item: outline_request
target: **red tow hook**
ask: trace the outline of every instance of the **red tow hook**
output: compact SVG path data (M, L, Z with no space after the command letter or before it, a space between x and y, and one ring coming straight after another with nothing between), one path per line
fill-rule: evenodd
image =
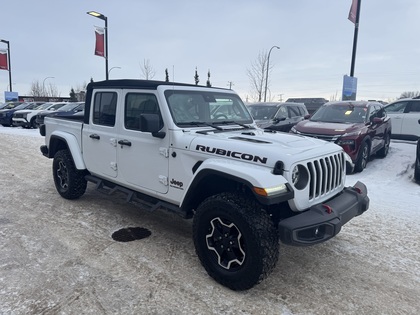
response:
M353 187L355 191L359 194L362 194L362 190L358 187Z
M326 208L326 212L329 214L333 213L332 212L332 207L328 206L330 205L323 204L323 207Z

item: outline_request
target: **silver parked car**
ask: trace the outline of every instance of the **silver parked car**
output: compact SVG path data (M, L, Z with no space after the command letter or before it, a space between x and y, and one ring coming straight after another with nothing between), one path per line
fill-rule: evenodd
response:
M420 136L420 127L419 123L420 119L420 97L416 97L414 98L400 99L385 106L385 110L392 121L392 133L391 137L396 139L411 140L417 140Z

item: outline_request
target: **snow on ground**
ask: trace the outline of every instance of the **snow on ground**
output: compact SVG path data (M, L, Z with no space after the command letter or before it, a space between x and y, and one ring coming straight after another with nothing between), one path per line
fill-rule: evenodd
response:
M393 140L387 158L372 158L364 172L347 176L346 185L352 185L358 180L367 184L370 201L369 210L345 225L340 233L330 241L314 246L301 248L281 245L279 262L271 275L253 289L245 292L234 292L219 285L209 278L196 257L191 237L191 223L165 213L143 211L111 196L104 196L91 188L77 201L66 201L56 193L51 175L51 161L43 157L38 148L44 142L38 130L0 127L0 314L208 314L419 314L420 306L420 185L413 181L415 150L415 142ZM126 244L114 242L110 237L111 232L122 227L138 225L146 227L153 232L151 238Z

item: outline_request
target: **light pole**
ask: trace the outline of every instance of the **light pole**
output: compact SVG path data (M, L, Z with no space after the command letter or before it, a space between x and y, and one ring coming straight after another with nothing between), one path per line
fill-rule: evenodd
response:
M42 91L45 97L47 96L45 92L45 81L50 78L56 78L54 77L47 77L43 80L43 84L42 87L43 91Z
M108 76L109 78L109 73L110 73L112 69L121 69L121 67L115 66L116 67L111 67L108 72Z
M11 68L10 51L10 42L6 40L0 39L0 42L7 44L8 58L8 66L9 76L9 80L10 92L12 92L12 83L11 72Z
M107 17L102 14L95 11L90 11L86 13L97 18L104 20L105 24L104 34L105 36L105 64L106 80L110 79L109 78L108 63L108 28Z
M267 61L266 77L265 84L265 89L264 98L264 102L266 102L267 89L268 81L269 65L269 61L271 52L273 48L281 49L279 48L281 47L276 46L272 46L269 51Z

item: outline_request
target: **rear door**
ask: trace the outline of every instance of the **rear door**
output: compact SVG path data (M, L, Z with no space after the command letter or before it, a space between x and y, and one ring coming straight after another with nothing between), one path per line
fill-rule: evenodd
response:
M110 178L114 178L118 175L117 166L117 134L118 128L116 124L117 118L117 108L118 104L121 100L121 90L108 89L98 90L93 92L90 113L89 124L84 124L84 128L82 134L83 157L87 168L91 173Z
M392 122L392 134L396 135L400 135L402 134L402 130L403 120L405 115L404 112L407 106L408 102L409 101L400 101L389 105L385 107L388 117L390 117Z
M420 127L419 123L420 117L420 100L412 100L414 101L409 101L406 107L404 112L403 117L401 128L401 134L404 135L410 136L411 135L415 136L420 137Z

